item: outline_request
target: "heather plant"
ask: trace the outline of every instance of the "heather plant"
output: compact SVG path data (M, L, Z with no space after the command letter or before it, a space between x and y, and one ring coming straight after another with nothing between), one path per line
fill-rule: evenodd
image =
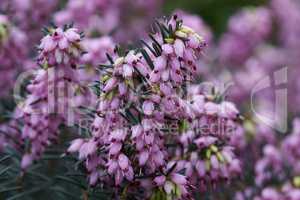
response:
M67 151L79 153L79 159L84 161L89 175L89 181L91 185L104 184L116 188L116 195L123 194L127 189L126 197L133 195L137 198L146 198L181 199L191 199L193 190L192 185L201 185L202 190L206 190L206 183L214 185L219 181L229 179L240 173L240 165L234 154L234 147L227 145L221 144L229 139L236 129L239 112L232 103L228 102L219 103L214 101L219 97L202 94L200 89L196 92L190 92L190 85L198 71L197 61L201 56L206 44L202 37L186 26L175 14L170 20L157 21L155 27L156 31L150 35L150 42L142 42L146 47L128 51L123 56L118 54L108 56L111 63L103 66L108 71L101 76L101 92L99 96L99 105L96 111L97 115L92 125L92 137L84 139L79 138L73 141ZM219 132L220 127L225 128Z
M91 137L75 139L68 149L69 153L79 152L79 158L84 164L89 180L89 184L93 186L105 184L105 188L109 186L114 189L114 197L131 198L142 199L146 198L181 199L191 199L196 185L200 184L203 191L207 189L204 184L208 183L215 187L218 181L230 179L240 173L240 164L234 153L234 147L226 143L236 129L239 113L234 104L220 101L220 96L201 92L201 88L193 89L191 85L197 76L199 66L196 61L200 59L207 42L192 29L184 25L176 14L169 19L160 20L155 23L149 40L140 42L143 46L122 53L117 46L111 55L106 53L108 63L100 65L101 70L97 94L99 103L94 112L96 117L91 125ZM55 27L45 29L46 34L39 45L39 55L37 61L40 66L27 89L30 93L16 112L16 119L23 123L21 134L24 151L20 164L25 173L33 161L41 157L47 146L57 140L59 131L59 125L66 124L69 119L70 95L81 95L72 90L75 84L80 87L76 74L78 65L81 59L88 62L84 57L89 58L88 54L82 55L81 36L76 29L66 25L63 29ZM194 174L200 177L195 179Z

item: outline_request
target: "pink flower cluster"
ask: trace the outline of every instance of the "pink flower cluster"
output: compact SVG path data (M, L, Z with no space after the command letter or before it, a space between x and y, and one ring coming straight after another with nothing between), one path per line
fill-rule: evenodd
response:
M75 94L76 88L78 84L76 73L76 69L80 59L82 51L80 41L81 41L81 37L77 30L77 29L69 27L64 30L60 28L48 28L48 34L43 38L39 47L39 53L38 62L42 69L37 70L33 80L31 82L27 87L29 94L24 102L19 107L20 111L16 117L24 123L22 131L22 138L29 141L29 147L24 154L21 165L25 170L32 162L32 161L40 157L47 146L56 141L59 132L58 129L59 125L69 119L70 110L68 110L72 105L72 98Z
M235 153L235 147L231 145L229 141L233 138L237 131L238 127L237 123L239 112L231 102L224 101L220 105L204 99L208 98L198 94L192 97L192 108L194 108L196 112L196 116L190 124L189 129L180 136L180 147L178 147L176 151L181 163L186 169L186 175L188 176L192 183L197 184L200 179L200 188L205 191L210 183L214 187L220 182L225 181L229 181L231 178L238 177L241 172L241 164ZM182 158L187 158L183 160Z
M166 21L156 21L157 32L150 36L149 42L144 42L145 47L129 51L122 56L116 53L109 56L109 63L105 65L100 84L102 91L99 97L99 103L94 121L91 128L93 137L84 139L80 138L73 141L67 152L79 152L79 159L84 160L89 176L91 186L102 182L112 187L118 186L120 192L128 186L134 194L142 190L146 192L143 198L154 197L161 195L173 199L190 199L193 186L200 184L204 190L207 182L217 184L221 180L228 180L241 172L241 166L234 152L234 148L228 142L234 133L238 125L239 112L231 102L216 103L217 97L205 95L200 92L193 91L189 85L193 82L199 71L198 61L201 57L206 45L205 40L192 29L184 25L177 15Z

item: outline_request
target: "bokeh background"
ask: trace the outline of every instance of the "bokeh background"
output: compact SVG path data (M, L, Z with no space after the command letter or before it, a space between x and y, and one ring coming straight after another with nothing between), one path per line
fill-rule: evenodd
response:
M175 10L179 8L201 16L212 29L214 33L218 36L223 32L226 31L227 22L230 16L241 8L246 7L253 7L263 5L267 3L267 0L228 0L223 1L213 0L200 0L202 1L192 0L185 1L179 0L168 0L165 4L163 9L164 13L170 13Z

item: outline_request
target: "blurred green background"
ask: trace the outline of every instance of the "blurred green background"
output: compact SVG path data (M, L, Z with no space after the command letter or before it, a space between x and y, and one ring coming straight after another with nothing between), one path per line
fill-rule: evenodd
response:
M202 17L205 21L212 29L214 33L218 36L226 30L227 21L229 17L241 7L250 6L255 6L262 5L268 3L268 0L166 0L164 8L164 13L171 13L174 9L179 8L183 9L191 13L196 14Z

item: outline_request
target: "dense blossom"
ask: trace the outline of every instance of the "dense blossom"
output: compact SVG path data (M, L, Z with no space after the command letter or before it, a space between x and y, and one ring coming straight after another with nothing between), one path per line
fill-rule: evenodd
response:
M172 197L190 199L192 184L202 184L203 189L205 181L216 184L221 180L227 180L241 172L241 167L239 161L236 157L232 146L226 144L229 139L236 129L239 112L231 102L214 103L212 98L209 102L206 96L191 92L186 93L189 87L179 90L182 85L188 84L193 81L197 74L198 70L197 60L199 59L206 44L203 39L192 29L184 25L175 14L169 21L157 23L158 28L164 32L156 32L146 44L145 48L135 52L131 50L125 56L111 55L111 64L106 64L107 70L102 76L102 91L96 117L92 126L92 139L75 139L67 151L72 152L79 152L79 158L84 160L89 173L90 184L94 185L98 182L103 182L122 187L138 181L145 190L148 182L152 180L155 185L152 192L147 190L147 195L154 197L161 195L168 199ZM206 124L210 130L206 133L196 132ZM181 148L176 149L175 154L171 143L176 144L181 142ZM224 128L219 134L214 128ZM198 179L193 177L193 173L198 174ZM114 182L108 177L113 177Z
M64 30L60 28L48 28L48 34L40 41L38 63L42 68L37 70L32 81L27 87L29 94L25 100L19 106L20 111L16 117L21 119L24 124L22 131L22 138L29 141L30 147L24 155L21 164L22 168L27 168L36 158L40 157L47 146L56 141L59 132L58 128L61 123L65 121L68 122L73 119L74 112L70 112L73 105L72 99L76 93L75 92L77 87L80 87L77 81L76 70L81 54L81 48L80 43L81 37L77 30L77 29L69 27Z
M191 95L190 103L191 108L194 112L195 116L189 125L189 128L181 135L179 140L182 147L177 149L178 158L181 164L185 166L186 170L186 174L193 183L197 184L197 183L200 178L200 188L205 191L208 187L207 184L212 184L213 187L221 181L227 181L234 177L238 177L241 171L241 163L234 153L235 149L234 148L229 141L238 133L238 123L236 123L239 117L239 112L235 106L235 105L230 102L224 101L221 103L215 103L214 100L217 96L212 98L211 96L203 95L201 91L194 89ZM186 159L182 161L181 156Z

